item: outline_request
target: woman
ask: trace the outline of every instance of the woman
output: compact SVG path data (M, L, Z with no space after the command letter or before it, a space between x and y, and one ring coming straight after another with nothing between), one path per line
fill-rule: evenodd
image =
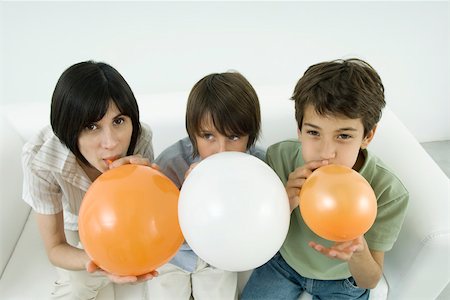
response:
M78 234L77 217L84 194L95 179L108 169L127 163L133 163L149 165L153 159L152 132L148 126L139 122L139 112L136 100L129 86L120 73L108 64L89 61L85 61L74 65L65 70L59 79L52 97L50 120L52 125L44 128L30 141L24 145L22 157L24 173L24 201L30 205L36 213L38 226L50 261L55 266L69 271L69 281L57 280L53 296L58 298L77 299L95 299L99 290L109 285L111 281L119 283L140 281L150 279L158 273L154 272L140 276L119 277L98 269L82 248Z

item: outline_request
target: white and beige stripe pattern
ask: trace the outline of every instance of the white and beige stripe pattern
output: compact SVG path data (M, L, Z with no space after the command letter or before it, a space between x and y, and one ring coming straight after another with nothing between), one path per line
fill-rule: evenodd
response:
M55 214L64 210L65 230L78 230L77 217L83 197L92 182L87 176L78 163L73 153L59 141L52 131L51 127L47 126L40 131L38 135L23 146L22 160L24 176L23 189L23 199L27 203L37 212L43 214ZM152 133L148 125L142 124L142 131L136 146L135 153L148 158L153 161L154 157L152 143Z

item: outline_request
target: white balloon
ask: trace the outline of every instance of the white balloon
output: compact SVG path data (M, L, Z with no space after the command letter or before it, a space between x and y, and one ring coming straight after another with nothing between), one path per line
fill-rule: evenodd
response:
M288 231L290 219L290 213L288 197L281 181L273 170L261 160L251 155L239 152L222 152L211 156L199 163L192 171L186 179L181 189L178 208L180 226L187 242L195 253L207 263L221 269L231 271L244 271L258 267L267 262L282 246Z

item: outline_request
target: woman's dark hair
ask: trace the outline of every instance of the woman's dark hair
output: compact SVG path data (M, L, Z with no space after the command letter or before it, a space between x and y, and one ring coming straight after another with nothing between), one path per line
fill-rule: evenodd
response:
M115 104L122 114L128 116L132 121L133 130L131 139L127 154L129 155L133 154L136 143L141 130L139 118L139 111L136 99L131 89L125 80L118 71L106 63L90 61L76 63L64 71L57 82L52 98L51 107L50 120L53 131L63 144L68 147L81 162L90 165L79 151L78 143L78 139L81 132L87 125L101 120L106 113L112 101Z

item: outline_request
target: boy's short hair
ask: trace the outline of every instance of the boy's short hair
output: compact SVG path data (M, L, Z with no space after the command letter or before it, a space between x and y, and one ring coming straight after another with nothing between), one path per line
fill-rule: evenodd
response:
M313 106L315 110L319 115L344 116L352 119L361 118L364 128L364 136L366 136L380 120L385 103L384 94L384 87L380 78L376 71L365 61L354 58L344 60L336 60L328 62L324 62L310 66L295 86L295 90L291 99L295 101L295 115L299 129L301 129L305 108L309 105Z
M78 145L78 139L81 132L86 126L103 118L107 111L111 102L114 102L122 114L131 118L133 128L131 140L127 153L129 155L133 154L141 129L139 119L139 111L136 99L129 85L116 69L106 63L90 61L85 61L73 65L64 71L57 82L52 98L50 118L52 128L54 133L59 139L79 160L88 165L90 165L80 152Z
M254 145L259 136L261 124L259 100L255 91L251 85L244 76L237 72L226 72L224 73L215 73L205 76L195 84L190 93L188 99L186 113L186 128L194 149L194 156L198 156L198 150L195 136L200 135L203 123L206 117L210 117L216 129L222 134L227 136L236 134L240 136L249 135L247 149Z

